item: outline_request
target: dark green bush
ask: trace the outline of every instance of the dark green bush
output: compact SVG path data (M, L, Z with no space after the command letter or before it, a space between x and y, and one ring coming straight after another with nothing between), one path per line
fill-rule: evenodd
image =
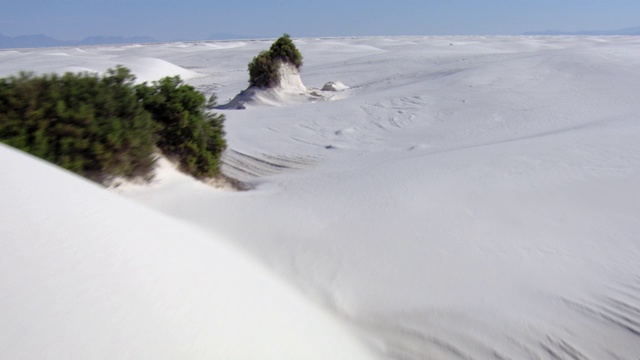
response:
M127 69L119 67L115 70L110 70L103 78L90 74L45 75L38 77L26 73L0 81L0 141L44 159L95 181L101 182L115 176L131 178L148 174L153 167L154 132L155 124L139 102L132 85L134 78Z
M279 64L275 61L272 60L271 55L268 51L263 51L250 62L248 66L250 77L250 85L265 88L270 88L278 85L279 81L278 68Z
M293 64L298 70L302 67L303 63L303 58L301 54L294 44L290 37L290 35L285 33L282 37L278 38L271 46L269 51L273 59L279 60L283 62Z
M168 77L156 82L150 87L145 84L139 85L137 89L144 106L159 126L157 145L165 155L178 161L182 170L199 178L210 177L218 175L220 157L226 146L223 127L224 116L207 112L216 105L214 95L206 103L204 95L197 91L191 86L185 84L177 77Z
M177 78L166 78L150 87L145 84L134 86L134 77L126 68L119 66L100 77L89 73L38 76L28 73L22 73L16 77L0 79L0 141L56 164L98 182L104 182L119 176L130 178L150 176L155 160L154 152L157 145L167 155L178 159L184 170L198 177L217 175L219 157L225 146L222 115L208 114L203 95L183 83Z
M287 33L282 36L273 43L268 51L263 51L258 55L248 64L248 68L250 77L249 81L251 86L263 88L271 88L277 86L280 82L278 71L281 63L288 63L293 65L299 70L303 63L301 54Z

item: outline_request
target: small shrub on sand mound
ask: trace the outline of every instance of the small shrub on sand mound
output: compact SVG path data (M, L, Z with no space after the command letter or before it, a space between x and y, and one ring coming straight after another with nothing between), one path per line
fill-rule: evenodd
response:
M303 57L287 33L282 36L273 43L268 51L263 51L258 55L249 63L248 67L250 78L250 85L262 88L271 88L277 86L280 82L278 71L281 63L288 63L294 65L298 70L302 67L303 61Z

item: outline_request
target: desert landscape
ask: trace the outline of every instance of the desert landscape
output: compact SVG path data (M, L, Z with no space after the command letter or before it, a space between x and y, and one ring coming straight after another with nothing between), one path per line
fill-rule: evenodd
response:
M640 355L640 115L640 38L632 36L383 36L293 39L305 59L300 73L288 73L281 87L265 91L242 91L248 88L247 63L273 40L241 40L0 50L0 78L31 70L37 74L73 72L101 73L119 64L128 67L140 82L176 75L207 95L216 93L225 122L227 146L221 171L244 185L242 190L210 185L179 172L169 160L160 157L152 183L121 181L107 189L3 145L0 149L1 242L0 263L0 320L0 351L1 358L306 359L637 359Z

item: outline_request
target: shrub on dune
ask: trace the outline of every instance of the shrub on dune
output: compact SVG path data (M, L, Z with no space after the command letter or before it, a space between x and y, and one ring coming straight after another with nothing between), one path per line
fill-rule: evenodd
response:
M280 81L278 70L282 64L291 64L298 70L303 66L303 57L291 39L289 34L285 34L272 44L269 50L262 52L258 55L249 63L248 68L250 76L250 85L262 88L272 88L278 85Z
M0 141L41 158L100 183L104 183L116 177L132 178L152 176L156 147L169 157L177 160L184 171L196 177L210 177L218 174L219 158L225 146L222 115L211 114L203 95L176 77L165 78L151 85L144 84L134 85L135 78L128 69L120 66L109 70L101 77L90 73L36 76L26 73L0 80Z
M218 175L220 157L226 146L223 126L224 116L220 114L213 114L207 111L216 105L215 96L206 101L204 95L197 91L191 86L183 83L178 76L164 78L149 87L145 83L136 87L145 108L151 113L153 119L159 126L157 133L157 145L165 155L178 161L182 170L199 178L211 177Z

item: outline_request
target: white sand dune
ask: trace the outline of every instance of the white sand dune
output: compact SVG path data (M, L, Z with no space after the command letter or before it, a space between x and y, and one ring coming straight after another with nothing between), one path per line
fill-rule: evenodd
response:
M184 80L194 79L203 75L195 71L184 68L162 59L154 57L131 56L125 55L125 51L140 50L140 48L131 48L121 47L116 55L110 53L113 49L86 48L86 51L80 52L74 48L64 48L60 51L48 51L44 49L26 49L22 51L4 54L2 64L0 68L0 76L6 76L15 75L22 71L32 72L36 74L43 74L72 72L77 73L83 72L101 74L110 68L114 68L118 65L125 66L135 74L137 82L151 82L167 76L179 76ZM57 58L52 60L52 56Z
M123 65L130 69L136 76L136 80L140 82L148 82L156 80L166 76L180 76L180 79L187 80L201 76L194 71L183 68L161 59L155 58L134 58L132 59L124 57L116 59L118 63Z
M306 88L301 79L299 70L293 65L288 63L281 63L278 69L279 82L276 86L269 88L263 88L252 86L242 91L227 103L220 106L219 109L245 109L247 105L252 106L259 106L263 105L274 106L280 106L298 103L303 103L316 100L322 97L320 93L314 94Z
M214 49L232 49L246 46L247 45L245 42L239 41L227 41L223 42L219 42L203 43L203 45Z
M640 353L640 124L637 96L640 80L640 42L637 37L378 37L339 39L304 39L298 43L305 60L302 75L307 86L321 88L328 80L339 79L350 87L339 101L298 102L279 99L285 106L254 106L242 111L224 109L229 150L225 157L224 171L254 186L249 192L231 192L214 189L165 169L153 186L122 188L123 195L166 213L168 226L175 221L205 237L229 239L258 258L313 299L351 322L382 357L392 359L636 359ZM137 58L157 58L203 75L189 81L197 87L229 100L247 86L246 64L270 42L256 41L237 48L212 49L202 46L151 45L119 54ZM1 56L0 73L5 74L18 60L39 70L46 56L36 53ZM74 56L59 58L59 66L73 66ZM107 55L96 50L87 64Z
M0 211L0 225L2 229L0 260L0 357L4 359L238 359L360 359L372 357L348 333L347 328L315 307L294 290L221 238L122 198L82 179L43 162L0 145L0 157L4 166L0 181L3 205Z

